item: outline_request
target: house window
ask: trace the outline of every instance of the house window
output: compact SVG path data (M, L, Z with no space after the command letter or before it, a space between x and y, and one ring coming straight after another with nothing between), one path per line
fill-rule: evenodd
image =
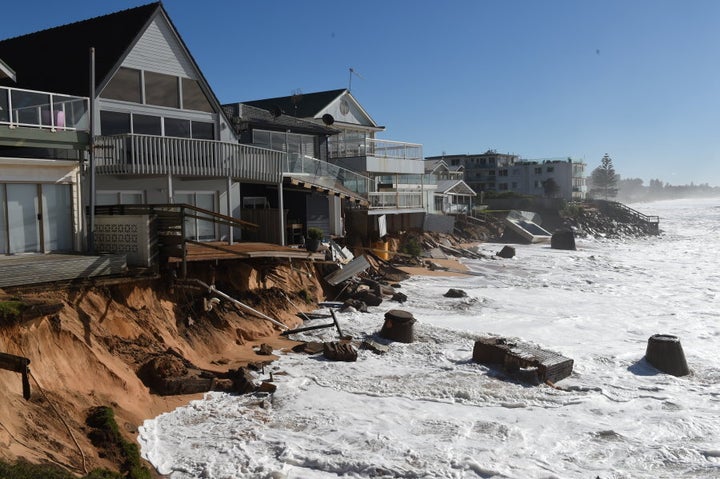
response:
M190 138L191 134L190 121L181 119L171 118L165 118L164 122L165 128L165 136L171 137Z
M535 167L534 172L537 176L537 174L542 174L542 168L540 167Z
M196 110L211 113L213 112L212 107L197 81L186 78L182 78L182 87L183 109Z
M131 102L142 103L141 82L140 80L141 76L139 70L121 67L115 74L103 91L101 96L105 98Z
M507 169L503 169L499 171L499 176L503 176L507 177L508 175L508 171Z
M541 187L541 182L539 180L535 180L534 183L534 188L536 188L536 189Z
M138 134L161 136L162 134L161 118L159 117L147 115L133 114L133 133Z
M508 184L506 183L499 183L498 186L499 190L502 191L507 191L508 189Z
M142 191L105 191L99 190L96 194L96 204L99 205L132 204L144 204L144 195Z
M554 167L547 167L546 171L549 173L552 173L554 171Z
M145 80L145 102L146 104L176 108L180 108L179 101L178 78L174 76L158 73L146 71L144 74Z
M106 136L113 135L127 134L131 132L130 121L130 113L125 113L106 111L100 111L101 134Z
M192 131L192 138L197 139L214 140L214 123L191 121Z

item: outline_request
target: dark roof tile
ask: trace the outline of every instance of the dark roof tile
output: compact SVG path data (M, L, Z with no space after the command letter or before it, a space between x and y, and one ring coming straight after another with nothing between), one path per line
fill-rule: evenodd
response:
M279 107L284 114L300 118L313 118L323 109L339 96L347 91L346 89L338 89L334 90L311 93L302 93L290 96L242 102L244 104L271 111Z
M89 96L89 68L90 48L95 47L96 85L104 79L117 63L127 48L131 46L138 34L161 6L160 1L150 4L33 33L0 41L0 57L14 68L17 75L16 86L21 88L85 96Z

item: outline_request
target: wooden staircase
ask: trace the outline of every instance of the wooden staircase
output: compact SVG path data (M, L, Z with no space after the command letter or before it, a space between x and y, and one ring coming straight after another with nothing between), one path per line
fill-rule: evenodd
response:
M659 235L659 217L646 215L627 206L618 202L603 200L593 200L596 207L605 215L620 222L631 224L640 228L646 235Z

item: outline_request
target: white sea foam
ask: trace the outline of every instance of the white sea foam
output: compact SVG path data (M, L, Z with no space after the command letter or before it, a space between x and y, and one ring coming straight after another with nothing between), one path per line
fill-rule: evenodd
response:
M661 215L661 237L633 240L578 240L578 251L551 250L547 245L518 246L515 259L466 261L467 266L480 276L454 277L413 277L401 285L409 300L403 305L387 302L367 313L338 314L343 329L357 339L372 337L382 327L384 311L400 308L414 313L417 341L411 344L392 343L384 356L361 349L357 363L328 362L318 357L287 353L271 367L279 390L272 396L262 397L209 393L206 398L144 423L139 432L142 452L161 472L175 478L330 478L334 477L423 478L595 478L720 477L720 367L718 360L720 333L718 251L720 247L720 199L660 202L635 206L645 213ZM528 386L500 378L501 373L470 361L475 337L489 334L517 338L561 353L575 360L573 375L557 384L563 389ZM660 373L643 360L648 337L659 332L680 336L692 375L680 378ZM307 333L306 339L336 340L334 328ZM453 299L442 296L450 287L466 290L468 298ZM492 251L501 246L485 244L481 248Z

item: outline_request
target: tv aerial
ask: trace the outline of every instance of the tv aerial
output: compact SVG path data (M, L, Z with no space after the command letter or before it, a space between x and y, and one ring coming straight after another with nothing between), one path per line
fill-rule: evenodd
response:
M353 75L357 76L359 78L364 80L364 78L357 72L351 67L349 69L349 80L348 91L351 91L352 79Z

